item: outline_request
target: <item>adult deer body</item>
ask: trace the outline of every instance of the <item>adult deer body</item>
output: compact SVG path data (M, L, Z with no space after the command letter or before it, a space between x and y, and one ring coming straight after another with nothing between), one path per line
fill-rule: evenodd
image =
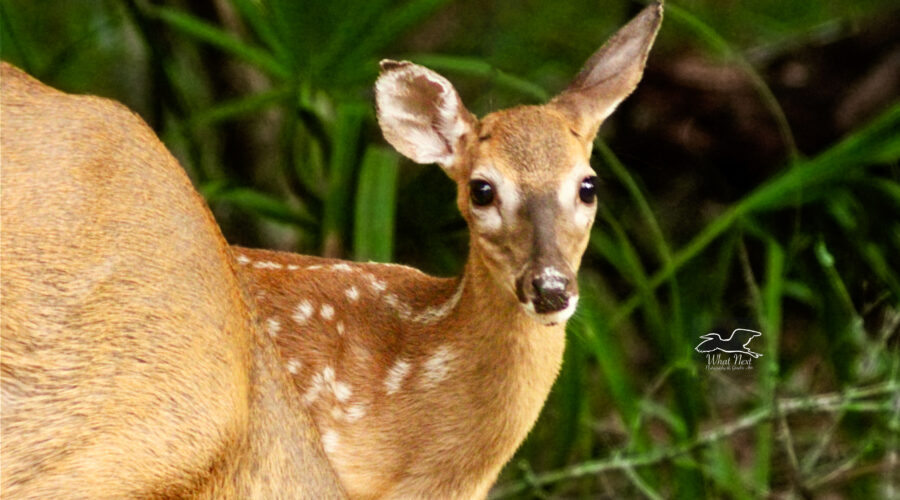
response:
M227 247L211 215L179 165L140 119L123 107L105 99L67 95L50 89L4 62L0 106L0 167L2 303L0 357L2 402L0 495L9 499L66 498L77 499L191 497L196 498L344 498L342 489L321 449L319 437L268 336L258 327L252 306L242 290Z
M384 61L376 87L378 119L387 140L402 154L419 163L438 163L457 184L459 208L471 231L469 255L462 278L440 280L403 266L351 263L262 250L233 248L245 282L322 435L324 448L352 498L482 498L534 423L560 367L564 346L564 328L578 301L576 275L596 211L595 176L588 163L593 139L600 124L636 86L661 19L661 5L648 7L595 54L567 90L546 105L520 107L493 113L479 121L467 111L450 83L438 74L407 62Z

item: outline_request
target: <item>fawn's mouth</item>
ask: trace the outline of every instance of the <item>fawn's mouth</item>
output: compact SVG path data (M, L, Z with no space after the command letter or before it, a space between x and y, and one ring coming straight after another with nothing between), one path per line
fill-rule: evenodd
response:
M568 297L566 305L562 308L558 310L546 312L540 312L532 301L522 302L522 306L525 310L527 314L537 321L545 326L553 326L565 322L573 315L578 303L579 295Z

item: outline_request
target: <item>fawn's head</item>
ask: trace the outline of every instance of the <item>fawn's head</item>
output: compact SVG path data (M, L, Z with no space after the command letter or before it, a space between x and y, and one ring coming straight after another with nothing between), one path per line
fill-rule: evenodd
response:
M596 209L596 175L589 163L593 140L603 120L634 90L643 72L647 56L661 21L662 6L654 3L606 42L589 60L569 87L545 106L522 106L492 113L480 120L466 110L451 83L438 74L409 62L381 61L382 72L376 84L377 115L385 137L399 152L418 163L438 163L458 185L458 207L470 227L472 254L479 256L498 285L512 293L529 313L546 325L566 321L574 311L578 296L576 273L588 241Z

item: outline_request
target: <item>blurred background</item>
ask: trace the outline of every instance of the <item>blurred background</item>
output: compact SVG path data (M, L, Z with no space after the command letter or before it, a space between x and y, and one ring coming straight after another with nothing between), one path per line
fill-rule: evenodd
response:
M900 498L900 100L900 5L894 0L683 0L667 3L665 20L641 86L600 129L593 162L603 181L600 208L581 273L582 301L569 329L565 366L535 429L498 481L493 498ZM214 211L229 242L361 260L402 262L445 277L459 272L466 256L467 230L454 205L454 186L436 166L416 166L396 155L382 139L373 115L372 87L381 58L408 59L435 69L453 81L470 110L479 115L513 105L543 102L563 88L590 54L643 6L640 2L616 0L429 0L307 1L237 0L148 2L124 0L0 0L0 56L56 88L114 98L142 115L176 155ZM693 348L711 331L727 336L738 327L762 332L749 347L764 355L739 368L717 366Z

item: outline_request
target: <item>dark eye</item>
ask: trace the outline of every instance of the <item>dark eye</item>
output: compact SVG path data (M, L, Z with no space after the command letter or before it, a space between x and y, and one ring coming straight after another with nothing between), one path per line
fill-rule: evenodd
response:
M585 178L581 182L579 192L579 196L582 201L587 204L592 204L596 199L596 192L597 176L590 176Z
M491 204L494 199L494 188L489 182L482 180L473 180L469 182L470 193L470 197L473 203L477 206L485 206Z

